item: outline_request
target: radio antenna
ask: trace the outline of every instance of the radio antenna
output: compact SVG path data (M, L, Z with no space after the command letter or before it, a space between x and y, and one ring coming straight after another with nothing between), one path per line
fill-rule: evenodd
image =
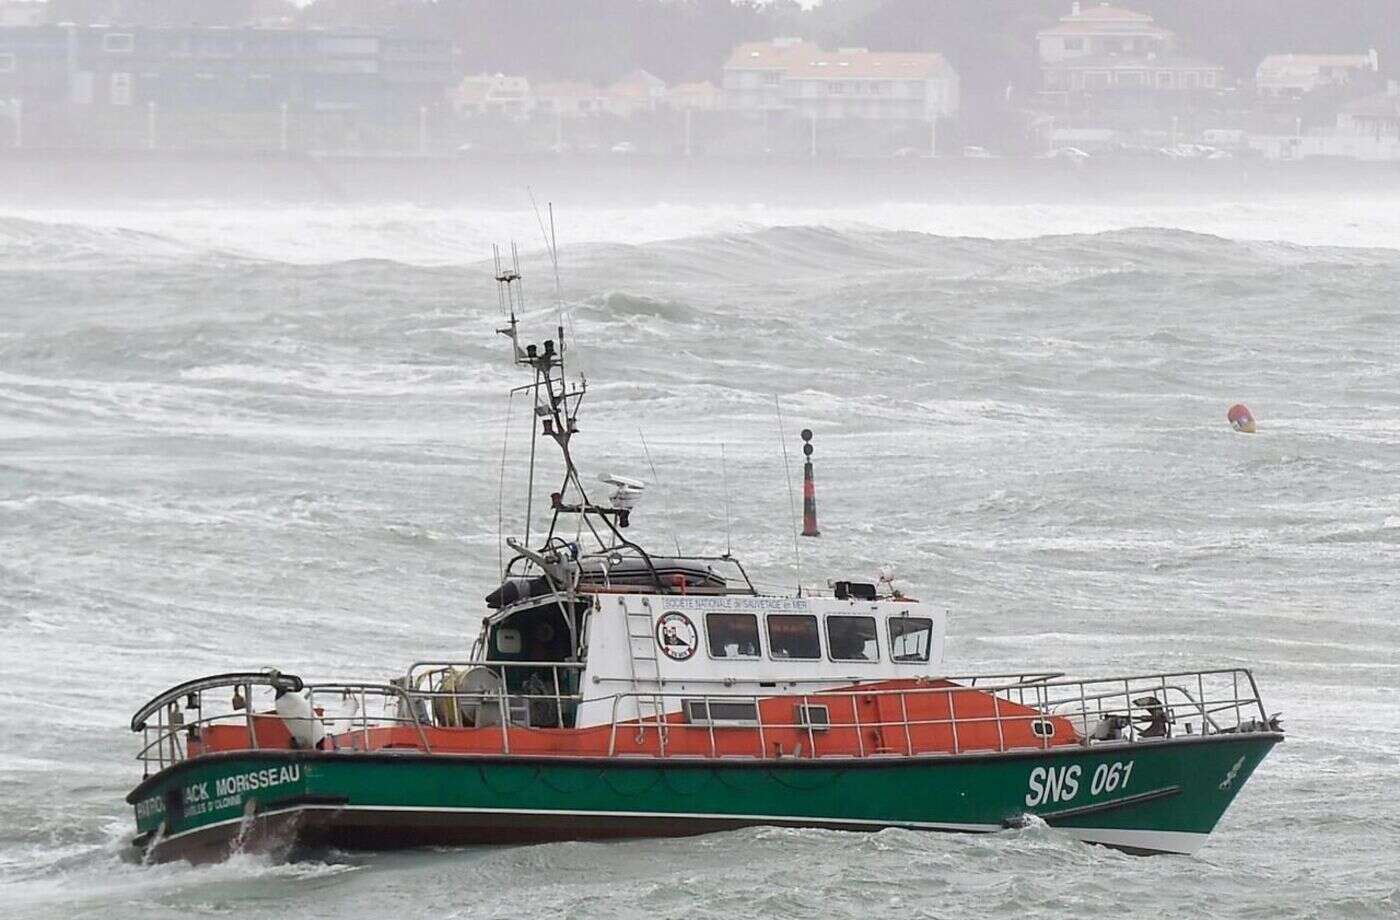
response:
M789 499L791 525L793 534L795 563L797 586L797 596L802 597L800 546L796 507L791 470L785 436L784 426L779 398L775 392L774 398L779 428Z
M669 492L662 483L651 455L642 430L639 426L638 431L647 461L652 473L653 479L661 489L663 510L669 523L674 521L670 514L669 501ZM682 555L677 534L672 523L671 534L676 547L677 556Z
M509 395L502 442L501 464L498 487L498 532L497 536L498 550L498 565L500 569L502 581L505 577L504 546L504 496L508 443L513 404L515 394L513 390Z
M527 186L527 190L548 255L549 254L556 284L556 303L561 316L563 311L562 296L562 289L557 252L557 240L552 206L552 202L548 202L549 224L548 231L545 227L544 221L531 187Z
M727 475L726 448L724 442L721 442L721 455L722 475L725 503L726 531L726 557L732 556L732 526L729 485Z

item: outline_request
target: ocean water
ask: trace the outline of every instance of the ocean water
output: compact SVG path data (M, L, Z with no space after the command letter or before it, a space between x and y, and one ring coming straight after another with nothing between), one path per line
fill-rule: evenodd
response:
M1394 201L1308 199L1119 206L890 204L835 210L722 206L571 210L559 196L560 301L589 390L575 452L588 474L624 473L649 482L633 535L658 546L734 551L774 591L892 568L901 587L950 611L949 672L1057 669L1080 675L1247 665L1289 731L1196 858L1133 858L1034 827L981 837L756 829L695 839L367 854L326 853L292 865L244 855L216 867L135 866L122 858L133 820L122 796L141 778L127 718L154 691L196 674L273 665L313 678L387 678L414 660L465 654L497 571L500 533L522 527L522 412L504 394L519 379L500 338L488 244L520 241L531 332L543 339L558 320L553 278L533 212L364 206L315 209L150 203L119 210L0 210L0 917L830 917L1400 917L1400 596L1396 564L1400 551L1400 210ZM813 428L822 536L794 550L776 398L794 458L799 427ZM1232 434L1224 414L1238 400L1255 410L1259 434Z

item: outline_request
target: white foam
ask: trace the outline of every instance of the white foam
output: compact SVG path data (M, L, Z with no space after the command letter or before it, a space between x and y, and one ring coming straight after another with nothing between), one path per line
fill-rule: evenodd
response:
M604 242L631 244L795 226L918 232L941 236L1004 239L1106 232L1145 227L1177 229L1241 240L1352 247L1400 248L1400 202L1380 198L1346 203L1304 197L1259 201L1230 200L1179 205L895 203L840 207L817 207L661 204L623 208L559 208L556 213L562 247ZM169 256L199 251L298 264L319 264L374 258L424 266L472 263L488 257L491 244L514 239L528 252L543 248L535 213L531 209L427 208L409 205L306 208L223 207L211 202L197 207L155 205L117 209L0 209L0 218L12 217L60 228L68 235L77 226L101 235L88 244L99 248L106 239L125 254L134 247L142 254ZM120 231L139 233L134 242Z

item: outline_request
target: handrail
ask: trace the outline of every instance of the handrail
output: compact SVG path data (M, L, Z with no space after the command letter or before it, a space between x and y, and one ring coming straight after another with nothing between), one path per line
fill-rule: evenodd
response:
M169 703L190 694L227 686L235 687L249 685L270 686L284 692L298 692L303 689L303 681L295 675L283 674L275 669L266 669L261 671L231 672L189 680L163 691L138 709L131 719L130 724L132 733L142 731L148 718Z
M845 675L807 678L765 673L712 677L684 677L685 684L716 684L731 686L737 683L771 683L795 686L810 684L829 686L834 679L850 682L846 686L856 687L871 684L889 683L893 680L940 681L958 683L969 689L1002 689L1010 687L1031 687L1064 676L1066 672L1048 672L1032 673L1018 672L1002 674L960 675L920 674L912 672L893 676L886 674L877 676ZM625 676L592 675L594 683L634 683L634 678ZM1011 680L1008 684L978 685L977 680Z
M405 673L405 678L411 685L417 671L421 668L457 668L466 669L475 667L528 668L534 669L553 668L561 668L567 670L583 670L586 666L586 662L551 661L523 661L492 659L468 660L447 660L421 660L412 662Z
M1052 746L1051 736L1034 725L1044 719L1066 720L1071 730L1054 740L1053 745L1165 737L1199 722L1201 735L1278 729L1265 710L1252 674L1243 668L1099 678L1025 681L1023 675L1000 676L1005 682L974 687L958 683L929 686L808 688L799 692L762 696L749 688L697 688L698 692L636 690L585 697L583 692L565 693L559 683L529 692L514 692L503 685L481 692L404 687L396 683L304 683L298 678L273 671L233 673L202 678L172 687L145 706L137 730L147 730L146 743L136 756L144 762L178 762L213 748L194 748L206 725L246 719L247 743L256 750L260 741L255 719L278 719L275 712L256 712L251 698L253 686L306 689L317 720L332 730L328 737L359 751L403 742L403 735L370 733L399 726L413 729L417 749L434 754L434 738L427 729L450 730L433 722L434 701L448 698L496 706L494 720L474 726L500 728L499 753L511 753L513 727L532 727L538 702L550 705L557 721L537 722L533 728L548 731L564 725L566 706L593 708L588 726L607 729L607 754L650 754L654 756L745 756L864 757L895 754L946 753ZM642 699L657 700L663 729L682 738L708 737L697 744L637 742L619 747L619 726L632 726ZM234 697L234 711L207 716L199 696L189 703L190 723L179 710L178 698L229 685L248 695L245 703ZM714 718L712 704L737 700L751 705L754 715L733 724ZM745 755L719 740L721 733L756 730L757 755ZM316 698L336 694L354 703L340 715L315 705ZM990 712L968 713L963 693L990 696ZM775 720L770 701L778 697L801 704L790 715ZM947 705L911 713L911 701L941 697ZM700 701L707 717L692 722L685 701ZM825 743L838 729L856 732L850 743ZM580 667L577 663L494 662L500 665ZM383 714L371 715L368 702L372 696L384 700ZM782 750L794 730L801 741L792 752ZM1160 735L1147 730L1164 716L1168 730ZM814 705L829 710L819 723L812 715ZM1112 733L1099 738L1095 730L1107 721ZM414 662L411 675L438 662ZM880 699L898 699L894 709L875 703ZM995 726L994 734L972 731L979 726ZM928 728L946 728L942 742ZM159 725L145 724L152 713L159 713ZM344 721L345 731L334 731L333 724Z
M338 691L359 691L361 695L359 711L366 736L368 731L365 692L369 690L378 691L382 697L395 696L403 705L400 711L407 710L411 717L411 722L417 732L421 745L426 752L431 753L432 749L413 703L413 699L405 689L393 684L356 684L326 683L308 685L309 702L313 702L317 691L333 692ZM392 721L399 722L405 721L401 718Z

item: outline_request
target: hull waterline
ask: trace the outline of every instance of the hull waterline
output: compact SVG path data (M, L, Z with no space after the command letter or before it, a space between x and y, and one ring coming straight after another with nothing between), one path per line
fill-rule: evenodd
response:
M247 751L185 761L148 778L127 797L137 811L138 845L147 860L217 861L238 850L287 854L306 847L331 846L347 850L684 836L762 825L868 831L890 827L949 832L993 832L1037 818L1077 839L1141 853L1193 853L1200 847L1250 775L1282 734L1260 732L994 754L858 759L837 758L725 761L674 758L600 759L372 752Z

